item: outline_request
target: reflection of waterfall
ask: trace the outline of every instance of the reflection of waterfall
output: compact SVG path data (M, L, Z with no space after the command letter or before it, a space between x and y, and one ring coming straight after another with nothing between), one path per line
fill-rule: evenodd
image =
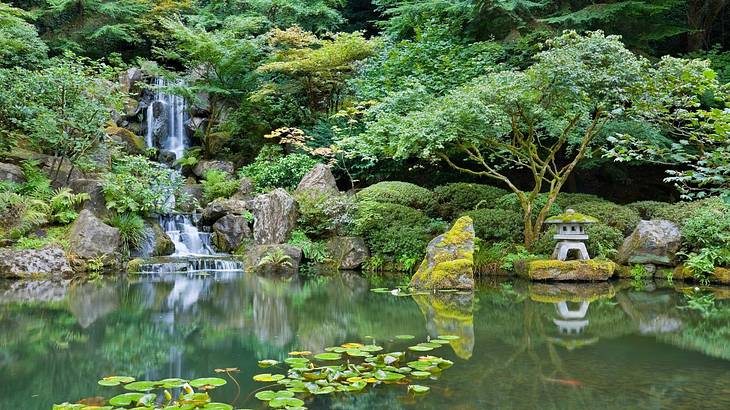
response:
M293 334L289 320L288 310L285 299L280 297L272 296L261 293L255 293L253 299L253 319L256 337L259 340L278 347L284 346L291 341Z
M175 245L175 253L171 256L189 256L212 255L216 253L213 249L210 242L210 233L206 232L201 232L194 223L193 216L182 214L168 214L159 217L159 222L167 234L171 239Z
M157 90L152 101L148 105L146 113L146 123L147 127L146 136L146 142L148 147L156 147L174 153L176 159L182 158L186 144L186 135L185 124L187 120L187 106L183 97L164 93L159 88L166 86L164 78L155 78L155 84ZM155 144L155 137L157 133L159 143Z
M553 319L554 324L557 326L561 334L581 334L590 321L584 319L587 313L590 303L587 301L581 301L578 310L570 310L566 301L563 301L555 303L556 311L562 319Z
M201 280L189 279L179 279L175 281L174 286L167 298L167 305L171 308L179 308L183 310L187 310L191 306L195 304L200 298L201 294L205 287L205 282Z

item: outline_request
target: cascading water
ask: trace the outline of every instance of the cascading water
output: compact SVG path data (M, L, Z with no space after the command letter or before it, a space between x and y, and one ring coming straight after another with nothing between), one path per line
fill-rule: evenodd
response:
M188 119L187 108L187 104L184 98L180 96L165 93L160 89L166 85L164 78L156 78L155 83L156 91L152 101L148 104L146 112L146 123L147 127L145 139L148 147L156 147L173 153L176 159L180 159L183 155L186 147L186 123ZM159 135L159 140L156 144L155 137L157 131Z
M210 271L217 272L230 272L241 271L243 267L241 261L230 259L229 255L217 253L211 243L211 234L198 229L196 215L171 213L159 216L159 223L175 245L175 251L171 256L148 261L140 266L140 273L158 274L186 272L190 273ZM189 143L186 132L188 118L186 101L182 97L166 93L162 91L166 84L165 79L157 78L154 82L156 90L147 107L146 114L146 122L147 128L145 137L147 146L154 147L173 153L176 159L180 159ZM175 209L175 197L171 191L168 197L167 209ZM178 170L169 170L182 177Z

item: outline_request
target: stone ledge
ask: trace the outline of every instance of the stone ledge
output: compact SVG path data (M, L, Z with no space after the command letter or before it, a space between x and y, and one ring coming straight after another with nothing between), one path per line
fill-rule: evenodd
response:
M568 261L548 260L522 260L514 262L516 275L532 280L578 281L600 281L607 280L613 276L616 266L614 262L603 260L587 260L583 261L575 260Z

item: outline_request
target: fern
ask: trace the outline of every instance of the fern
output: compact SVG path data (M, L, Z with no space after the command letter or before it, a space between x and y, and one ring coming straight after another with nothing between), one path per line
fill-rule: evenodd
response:
M69 188L60 188L55 191L49 202L51 210L51 217L53 221L63 224L67 224L74 221L78 215L76 209L81 206L83 202L90 199L90 195L87 193L74 194Z

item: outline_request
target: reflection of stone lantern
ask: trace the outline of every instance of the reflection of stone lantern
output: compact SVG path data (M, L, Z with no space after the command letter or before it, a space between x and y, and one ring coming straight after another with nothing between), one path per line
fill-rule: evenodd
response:
M553 254L553 258L563 261L566 259L570 250L578 250L578 259L583 260L590 259L584 242L588 237L586 229L588 225L599 222L596 218L578 213L571 209L567 209L564 213L547 219L544 223L556 225L556 234L552 237L559 241L556 245Z
M586 326L588 326L589 321L584 319L587 313L590 302L586 301L581 302L578 310L570 310L566 301L562 301L555 304L556 310L558 314L563 319L553 319L553 321L558 327L561 334L578 334L582 332Z

